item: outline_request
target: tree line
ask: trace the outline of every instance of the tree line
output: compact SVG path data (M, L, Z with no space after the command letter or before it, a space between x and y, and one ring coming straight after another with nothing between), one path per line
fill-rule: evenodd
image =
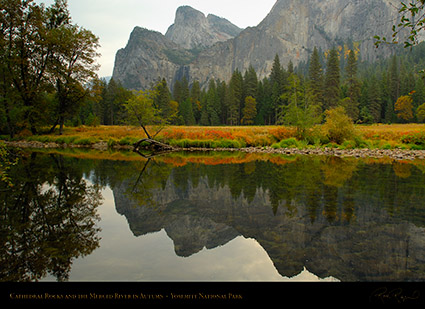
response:
M173 125L192 125L211 126L226 125L230 126L245 125L275 125L282 124L298 126L302 128L323 121L324 112L341 106L353 122L366 124L383 123L425 122L425 82L418 68L424 65L423 55L425 51L425 45L421 44L410 51L402 50L390 58L372 63L359 61L358 49L336 48L323 52L315 48L307 62L295 67L291 61L286 68L282 66L278 55L276 55L269 76L261 80L252 66L243 73L236 68L228 82L210 79L206 87L202 87L196 79L190 86L186 77L176 81L170 91L164 79L160 81L162 98L168 101L168 113L163 113L163 117L168 117Z
M260 80L252 65L243 73L236 69L228 82L210 79L204 87L196 80L189 84L189 79L184 76L170 87L165 79L161 79L149 91L131 92L112 79L108 82L100 81L100 97L87 106L83 113L93 115L98 124L127 124L130 120L128 99L150 100L150 107L155 110L149 119L144 118L143 122L153 124L165 119L172 125L230 126L247 125L294 125L302 130L314 124L323 122L325 112L341 106L353 122L362 124L385 123L425 122L425 82L418 68L425 66L423 55L425 51L425 45L421 44L410 51L403 50L389 58L372 63L360 61L359 49L337 48L324 52L316 48L308 60L295 68L291 61L286 67L282 66L278 55L276 55L269 76ZM135 105L132 109L145 110L140 116L149 114L142 105ZM81 115L79 121L86 119Z
M190 83L186 76L170 85L163 78L147 92L136 92L126 89L117 81L100 79L96 76L98 39L93 33L72 23L66 0L57 0L49 7L35 4L33 0L0 0L0 133L11 137L56 131L62 135L65 126L92 125L120 125L134 123L134 117L143 115L145 124L160 122L178 125L227 126L250 125L294 125L302 131L313 124L323 122L325 111L341 106L355 123L425 122L425 83L418 69L425 66L424 60L425 46L421 43L410 51L402 50L390 58L373 63L361 62L357 43L352 43L326 51L315 48L308 60L295 67L291 61L286 67L282 66L278 54L274 59L270 74L261 80L252 65L244 72L236 69L228 81L210 79L205 86L195 80ZM131 104L143 97L144 105ZM144 112L133 115L136 109L144 108Z

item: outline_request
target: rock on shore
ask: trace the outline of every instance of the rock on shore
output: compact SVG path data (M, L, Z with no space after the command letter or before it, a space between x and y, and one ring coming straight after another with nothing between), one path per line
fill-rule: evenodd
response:
M253 153L261 153L289 155L315 155L326 156L349 157L365 158L369 157L376 158L380 158L387 157L396 160L421 160L425 159L425 150L382 149L349 149L327 148L307 148L303 149L293 148L283 148L277 149L270 147L249 147L245 148L176 148L175 151L225 151ZM45 143L34 141L5 141L4 143L10 147L24 148L43 149L68 148L88 148L100 150L106 150L110 148L115 149L121 149L130 150L134 148L131 146L124 146L118 145L110 146L105 142L101 142L89 145L62 144L54 143Z

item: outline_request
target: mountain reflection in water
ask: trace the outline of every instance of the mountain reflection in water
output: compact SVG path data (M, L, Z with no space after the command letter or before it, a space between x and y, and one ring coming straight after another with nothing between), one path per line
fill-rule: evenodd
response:
M389 160L323 157L268 155L236 153L209 154L205 153L175 153L146 160L132 156L115 160L80 159L69 156L39 154L28 157L19 165L18 170L31 170L30 174L11 174L18 188L27 188L29 177L35 190L18 190L12 203L24 209L12 211L11 201L5 203L9 219L2 224L7 236L3 241L1 260L13 263L2 264L2 281L37 280L47 274L56 275L56 269L67 266L73 280L73 268L86 263L105 265L104 269L96 271L105 274L108 268L121 267L122 273L137 274L136 278L114 277L118 280L260 280L264 281L291 278L302 280L330 279L335 278L342 281L425 281L425 193L425 162L393 162ZM18 224L29 207L19 206L17 201L32 201L30 211L37 212L40 201L46 201L50 208L64 209L55 204L60 198L52 193L52 201L47 201L48 188L58 188L61 182L64 187L63 192L79 192L79 198L62 200L65 206L73 213L73 201L79 201L77 209L81 210L82 200L86 202L89 213L79 217L78 228L87 231L87 247L78 246L71 238L81 231L70 229L70 240L49 232L74 221L62 214L34 221L31 225L40 224L37 240L22 259L16 260L15 244L23 247L19 233L31 232L35 227ZM44 270L35 274L25 267L39 258L50 259ZM51 248L53 243L67 244L67 249L46 249L40 257L39 247ZM11 277L9 267L17 267L16 262L22 268L21 275ZM105 203L100 208L99 186L104 188ZM93 277L86 280L105 280L94 271ZM191 267L191 276L178 272ZM116 212L121 215L119 229L116 224ZM256 276L253 265L261 270L262 276ZM54 162L63 162L59 169L55 169ZM95 227L96 214L102 218ZM68 255L56 254L59 250L66 251ZM225 270L225 265L231 265L233 271ZM27 193L33 194L27 199L21 197ZM252 276L248 271L244 266L252 267ZM137 264L137 255L143 256ZM34 198L34 191L41 196ZM168 253L171 246L175 253ZM175 269L163 265L175 265ZM69 276L56 277L65 279Z

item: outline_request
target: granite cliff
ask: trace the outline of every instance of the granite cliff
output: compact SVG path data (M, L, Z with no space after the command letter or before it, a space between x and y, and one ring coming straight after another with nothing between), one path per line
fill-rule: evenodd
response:
M241 30L226 20L212 15L207 16L191 7L182 7L177 10L175 23L169 28L166 35L136 27L131 35L127 46L117 52L113 77L128 88L141 89L148 87L156 80L164 77L170 85L184 75L191 80L198 80L205 85L211 78L228 81L235 68L243 72L252 64L261 79L270 73L275 54L279 55L283 66L291 61L295 64L307 60L315 46L325 51L335 46L342 46L347 43L355 46L358 50L362 60L373 61L390 53L389 48L375 49L373 37L377 35L390 37L392 25L397 22L399 1L395 0L278 0L271 11L258 26Z
M221 42L236 37L242 30L225 19L211 14L206 17L203 13L196 10L188 6L181 6L176 13L175 23L171 26L169 28L165 35L166 38L186 49L199 49L209 47L218 42Z

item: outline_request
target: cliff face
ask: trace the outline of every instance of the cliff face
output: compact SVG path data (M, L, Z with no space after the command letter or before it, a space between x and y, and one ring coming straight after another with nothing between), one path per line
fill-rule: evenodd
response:
M114 77L122 82L124 86L131 88L147 88L153 80L164 77L171 84L184 73L191 80L198 80L205 85L212 78L228 81L236 68L243 72L252 64L261 79L269 74L275 54L279 55L282 65L286 64L291 60L295 65L302 61L306 61L314 48L318 47L325 51L334 46L341 46L350 42L359 50L362 60L372 60L388 55L389 49L375 49L372 38L376 35L391 37L391 26L397 22L399 0L278 0L272 10L258 26L248 28L240 32L237 27L226 21L210 15L207 19L202 13L187 7L181 8L177 11L175 24L171 26L165 36L158 34L157 42L150 43L149 37L154 34L142 33L133 33L126 48L117 52ZM200 52L194 52L194 49L205 48Z
M204 14L188 6L183 6L178 9L176 13L175 23L170 27L165 35L166 38L186 49L196 49L209 47L218 42L225 41L238 35L242 30L225 19L212 15L205 16Z

